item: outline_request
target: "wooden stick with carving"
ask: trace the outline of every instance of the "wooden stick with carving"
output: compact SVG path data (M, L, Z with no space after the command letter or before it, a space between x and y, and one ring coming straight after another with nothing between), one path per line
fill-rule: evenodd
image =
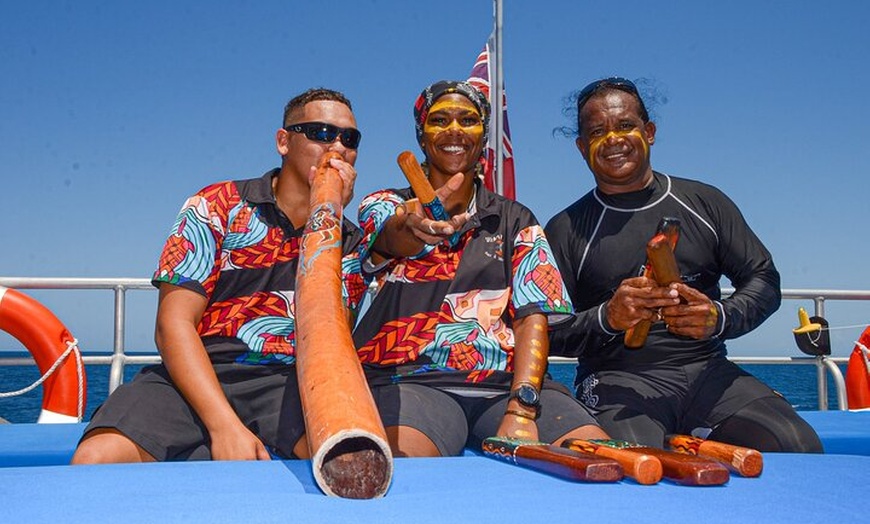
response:
M626 449L650 455L658 459L662 465L662 477L677 484L692 486L711 486L725 484L731 478L728 469L717 461L702 457L673 452L653 447L644 446L619 440L592 439L593 443L618 449Z
M416 158L412 152L408 151L401 152L397 159L397 163L402 171L429 218L439 221L448 221L450 218L443 205L434 190ZM458 233L455 233L450 236L449 241L451 245L455 245L458 238Z
M706 457L716 460L724 464L732 471L744 477L757 477L761 475L763 468L763 455L755 449L684 435L671 434L666 437L667 444L677 452Z
M348 316L342 297L341 267L342 255L342 181L337 170L329 166L331 158L341 158L337 153L328 152L321 158L311 183L309 218L301 241L295 291L296 315L296 363L300 393L314 476L318 485L326 494L349 498L371 498L383 496L389 487L393 469L393 459L382 422L367 383L352 340Z
M643 346L648 335L652 322L648 320L643 320L626 331L624 337L624 344L627 348L636 349ZM670 217L663 217L659 223L655 236L663 234L668 238L668 242L672 252L676 247L679 237L679 232L680 223L679 219ZM650 278L655 278L653 269L651 263L648 259L643 276Z
M623 478L623 469L616 461L591 454L580 452L541 442L515 439L503 437L490 437L483 440L482 448L485 456L501 460L506 462L570 480L589 482L616 482Z
M593 454L617 461L622 467L626 475L640 484L645 485L655 484L661 480L663 473L662 465L659 459L643 452L630 449L620 449L602 445L592 441L574 438L565 440L561 443L562 447L576 451Z

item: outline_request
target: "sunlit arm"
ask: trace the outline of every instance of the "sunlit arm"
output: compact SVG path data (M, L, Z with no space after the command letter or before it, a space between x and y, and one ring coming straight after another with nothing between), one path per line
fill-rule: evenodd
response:
M160 287L155 338L156 343L164 363L174 383L199 417L207 429L210 436L212 459L219 460L270 459L269 454L258 438L245 427L230 405L223 392L197 329L198 324L207 305L207 298L191 290L164 283Z

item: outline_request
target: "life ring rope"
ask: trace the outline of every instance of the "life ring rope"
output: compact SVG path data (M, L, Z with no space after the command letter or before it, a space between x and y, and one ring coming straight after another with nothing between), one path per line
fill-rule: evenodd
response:
M23 395L33 390L38 387L46 380L63 364L70 354L75 354L78 383L78 394L77 417L80 422L83 418L84 413L84 373L83 364L80 351L78 347L78 339L74 339L66 342L67 348L56 360L52 365L37 381L26 387L15 391L7 392L0 392L0 398L8 398Z
M862 352L863 360L868 376L870 376L870 349L859 341L855 341L856 347L860 348Z

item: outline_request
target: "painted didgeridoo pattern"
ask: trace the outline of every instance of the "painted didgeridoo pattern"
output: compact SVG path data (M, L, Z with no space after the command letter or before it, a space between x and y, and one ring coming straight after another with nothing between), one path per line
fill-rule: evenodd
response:
M341 226L342 214L342 182L338 171L329 165L330 158L340 158L337 153L329 152L322 157L311 183L310 212L301 243L296 284L296 362L299 386L314 477L319 487L328 495L350 498L372 498L384 496L390 484L393 470L393 459L384 428L356 352L342 295L341 270L342 248Z

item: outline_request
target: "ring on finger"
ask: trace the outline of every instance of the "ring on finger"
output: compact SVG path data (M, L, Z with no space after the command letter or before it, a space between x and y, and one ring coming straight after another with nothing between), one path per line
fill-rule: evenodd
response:
M431 222L430 224L429 222L428 227L429 231L431 235L435 235L437 234Z

